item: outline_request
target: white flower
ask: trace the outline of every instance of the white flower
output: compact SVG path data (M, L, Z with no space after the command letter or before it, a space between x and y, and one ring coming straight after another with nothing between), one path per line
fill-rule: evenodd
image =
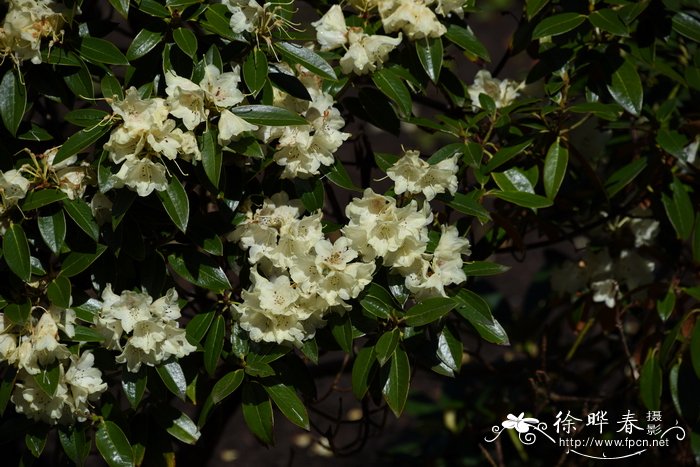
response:
M263 12L263 8L256 0L222 0L221 3L225 5L232 14L229 25L234 33L239 34L245 32L251 33L255 31L255 25L259 17Z
M216 66L209 64L204 69L204 77L199 85L204 92L207 99L218 107L230 107L239 103L244 99L244 95L238 88L240 81L240 68L237 64L231 72L221 73Z
M467 89L474 108L482 108L479 99L480 94L485 94L492 98L497 108L502 108L508 106L518 97L519 91L524 85L524 83L518 83L507 79L501 80L492 77L488 70L481 70L476 73L474 84Z
M310 24L316 28L316 35L317 41L321 46L321 51L326 51L341 47L347 42L347 34L348 30L342 10L338 4L330 6L332 7L318 20Z
M502 426L507 429L515 429L520 433L527 433L532 426L536 426L539 422L539 420L535 418L529 418L524 417L524 412L517 416L517 417L511 414L507 414L507 420L503 421Z
M4 57L11 53L19 60L29 60L36 65L41 63L40 45L43 38L51 38L52 42L61 36L64 23L62 14L63 6L49 0L8 0L8 8L0 32L0 56Z
M113 175L116 187L127 186L137 191L138 195L142 197L148 196L153 190L162 191L167 189L166 167L160 163L154 162L149 159L141 159L139 160L128 160L122 164L119 171Z
M19 373L11 399L18 413L22 413L29 418L51 424L56 424L62 421L69 422L71 418L67 415L69 408L68 404L70 397L65 380L63 365L59 365L60 372L58 385L53 395L46 394L45 390L36 383L35 378L24 372Z
M218 143L223 146L226 145L232 141L236 141L242 133L249 131L254 131L258 129L258 126L251 124L234 114L230 111L225 109L221 111L218 123Z
M650 217L650 211L639 208L636 208L629 213L632 217L629 222L629 226L635 238L635 247L639 247L647 245L651 245L653 241L659 233L660 222L652 217Z
M173 71L168 71L165 75L167 85L165 90L168 97L167 102L170 106L170 114L181 119L188 130L192 130L202 122L206 120L208 113L204 106L205 91L200 86L185 78L178 76Z
M401 43L402 38L401 34L396 38L380 35L368 35L362 32L361 28L351 28L348 34L349 47L346 53L339 61L343 73L348 74L352 72L359 75L366 74L375 70L380 67L387 59L390 52Z
M430 164L419 157L419 151L407 150L400 159L387 170L387 175L395 182L395 193L400 194L406 192L415 194L422 193L429 202L438 194L447 191L453 194L457 191L458 183L456 175L458 170L457 160L458 154L441 161L436 164Z
M464 12L463 8L466 2L465 0L437 0L437 5L435 9L436 13L440 14L440 15L449 17L454 12L460 19L464 17Z
M25 178L21 174L18 170L13 169L5 172L0 171L0 196L2 203L0 206L0 214L1 214L11 207L16 205L19 201L25 197L30 187L30 182Z
M401 30L412 40L420 39L428 37L434 38L442 36L446 31L446 27L439 22L434 12L425 5L431 1L417 0L378 0L378 7L384 28L387 33L395 32Z
M73 355L70 356L71 365L65 374L65 382L69 390L69 403L72 407L72 411L78 421L85 421L91 413L87 402L97 400L102 392L107 390L107 385L102 379L102 374L100 370L94 367L94 356L89 350L81 354L79 358Z
M613 279L606 279L604 280L598 281L591 283L591 288L593 292L593 302L604 302L608 308L614 308L616 300L620 296L618 283Z

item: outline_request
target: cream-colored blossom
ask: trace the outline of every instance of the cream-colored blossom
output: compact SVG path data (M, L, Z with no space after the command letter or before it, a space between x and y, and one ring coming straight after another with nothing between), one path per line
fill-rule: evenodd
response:
M409 39L414 40L420 39L428 37L434 38L442 36L446 31L446 27L440 23L434 12L427 5L432 1L416 0L378 0L378 7L384 29L388 33L402 31Z
M316 28L316 35L317 41L321 46L322 51L332 50L343 46L347 41L347 36L348 30L342 10L340 6L336 4L331 6L329 10L318 20L310 24Z
M218 123L218 141L220 145L224 146L239 139L240 135L246 132L258 130L258 126L250 123L226 109L221 111Z
M164 191L167 187L166 169L163 164L146 159L128 160L122 164L119 171L113 175L116 187L127 186L135 190L139 196L145 197L154 191Z
M390 52L401 43L402 37L400 32L397 38L381 35L369 35L362 32L361 28L350 28L348 35L348 39L349 45L346 53L339 61L342 70L344 74L354 73L360 75L372 72L381 67L383 63L387 60Z
M387 175L395 182L395 193L400 194L406 192L414 194L422 193L429 202L438 194L448 191L452 194L456 192L458 185L456 174L458 170L457 155L450 157L435 164L431 164L419 158L419 151L407 150L402 157L387 170Z
M479 98L480 94L485 94L492 98L497 108L502 108L508 106L518 97L520 89L524 87L524 83L520 83L507 79L501 80L492 77L488 70L481 70L477 72L473 85L468 87L468 91L472 104L473 108L481 108L481 104Z
M23 177L20 171L13 169L4 172L0 171L0 198L1 202L0 207L0 215L10 208L16 205L18 201L24 198L29 190L30 184L29 180Z
M42 62L40 51L41 43L44 38L49 38L52 42L60 39L65 21L62 13L64 6L50 0L7 0L8 9L0 30L0 57L12 54L17 61L29 60L36 65Z
M199 86L204 92L207 100L211 102L218 107L227 108L235 105L243 101L244 97L243 93L239 90L240 76L240 68L237 64L231 72L227 72L221 73L216 66L209 64L204 69L204 78L200 81Z

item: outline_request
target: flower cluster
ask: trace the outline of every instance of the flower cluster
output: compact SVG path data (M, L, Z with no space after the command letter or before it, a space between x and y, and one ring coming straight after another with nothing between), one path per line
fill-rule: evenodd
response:
M8 10L0 31L0 57L11 56L17 61L30 60L34 65L42 62L40 51L41 40L50 37L52 41L59 38L63 32L64 19L62 15L62 6L51 0L8 0Z
M172 357L181 358L195 351L196 347L190 344L186 338L185 330L180 328L177 321L180 317L180 308L177 302L178 295L175 289L171 289L162 297L154 301L148 294L124 290L119 296L112 291L111 285L107 284L102 294L103 305L95 318L96 330L105 337L105 348L122 352L114 359L119 363L126 363L127 369L132 372L138 372L142 364L154 366ZM125 344L121 341L125 337Z
M86 420L90 413L90 402L99 399L100 394L106 390L107 384L102 381L102 372L94 366L94 356L89 350L77 355L71 352L65 342L61 341L61 333L70 339L74 334L75 312L52 306L48 310L44 310L38 318L31 313L27 324L13 324L5 315L0 313L0 360L18 369L17 380L11 399L17 411L33 419L52 424ZM44 380L44 372L53 370L58 372L55 388L49 388Z
M501 80L492 77L488 70L479 70L475 77L474 84L467 89L474 109L482 108L479 96L484 93L494 101L496 108L502 108L511 104L519 96L519 91L524 85L524 83L518 83L507 79Z
M299 200L290 200L285 192L280 192L265 200L257 211L248 210L244 221L230 234L229 239L239 243L242 248L248 250L248 259L251 265L251 288L242 292L243 302L232 307L241 327L250 333L250 338L255 341L298 343L313 336L317 328L324 324L324 315L330 310L342 311L350 308L346 301L357 297L367 284L371 282L375 267L374 262L355 261L359 253L353 249L348 238L340 237L333 243L323 237L320 211L303 217L303 209Z
M22 199L26 196L30 186L30 181L23 177L20 171L13 169L5 172L0 171L0 216L18 203L18 201Z
M454 195L458 187L458 181L456 175L458 171L457 159L458 155L456 154L435 164L431 164L421 159L418 151L407 150L401 158L387 170L387 174L395 183L395 193L399 195L405 193L415 194L422 193L429 202L438 194L447 191Z

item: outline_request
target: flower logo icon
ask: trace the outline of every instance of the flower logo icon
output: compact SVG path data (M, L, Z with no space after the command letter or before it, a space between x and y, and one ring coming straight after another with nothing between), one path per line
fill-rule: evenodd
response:
M531 426L536 426L539 422L539 420L535 418L524 418L524 411L517 416L517 417L512 414L507 414L507 420L503 421L502 424L503 428L508 429L516 429L520 433L527 433Z

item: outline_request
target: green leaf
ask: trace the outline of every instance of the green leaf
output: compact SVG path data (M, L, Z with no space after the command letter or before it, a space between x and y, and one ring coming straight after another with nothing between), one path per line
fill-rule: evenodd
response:
M53 203L67 198L67 196L61 191L54 189L42 189L44 190L33 191L29 192L22 202L21 205L23 211L27 212Z
M14 274L25 282L28 282L31 278L30 251L26 235L23 228L20 224L12 224L7 229L3 238L2 246L5 260L10 269Z
M586 16L577 13L569 12L554 15L546 18L536 25L531 36L533 40L549 36L554 36L563 34L573 30L586 21Z
M483 298L468 290L462 289L454 298L457 305L456 311L472 324L482 338L492 343L504 345L509 345L509 340L505 331L497 320L492 316L490 308L488 304Z
M401 347L397 347L394 352L391 359L391 363L385 375L385 382L382 391L384 398L392 411L397 418L401 415L407 399L410 383L410 365L407 354Z
M17 371L14 367L10 366L3 373L0 383L0 417L4 414L5 410L13 392L15 385Z
M200 23L205 29L214 33L226 39L233 41L244 41L244 37L233 33L230 26L230 22L227 16L228 10L224 4L209 4L205 13L206 20Z
M307 180L296 180L297 188L298 188L297 192L301 194L300 198L304 207L308 212L313 213L320 209L323 209L325 202L325 192L322 180L319 178L314 178Z
M0 115L4 125L11 134L15 136L21 122L27 106L27 95L26 88L23 77L19 76L19 72L11 67L5 74L0 82Z
M476 190L466 195L458 192L454 196L451 200L446 200L446 203L452 208L462 213L476 217L483 225L490 220L490 213L482 205L479 198L480 198L482 193Z
M306 430L310 430L308 413L301 399L297 396L296 392L293 388L278 381L274 377L269 381L264 381L264 388L274 403L280 410L284 414L286 418L296 425Z
M86 269L98 258L102 255L107 248L105 245L97 244L94 252L82 252L72 251L66 256L62 263L60 274L66 277L71 277L80 273Z
M107 118L110 114L103 110L97 109L86 108L84 109L77 109L69 112L64 116L65 120L77 126L84 127L91 127L98 124Z
M161 201L168 215L178 229L184 233L187 229L189 218L189 200L185 191L177 176L172 176L166 190L156 192Z
M196 36L192 30L183 27L173 30L173 37L178 47L188 56L193 59L196 59L198 46L198 41Z
M614 100L627 111L635 116L639 116L641 112L643 103L643 89L640 77L634 65L625 59L621 65L613 73L611 77L611 82L607 88Z
M386 173L387 170L398 161L402 157L397 155L384 153L375 152L374 155L375 162L380 170Z
M532 140L529 140L514 146L504 147L497 151L491 159L483 169L483 173L489 173L520 154L532 144Z
M175 360L171 360L156 366L156 370L161 379L168 390L180 399L184 401L187 387L187 382L183 371L179 363Z
M553 204L552 200L539 195L523 192L497 191L493 191L488 194L523 207L532 208L543 208L551 206Z
M473 168L477 169L481 166L481 162L483 157L483 150L480 144L472 142L469 142L464 145L464 151L462 159L464 163Z
M348 312L342 315L333 312L328 319L328 326L334 338L341 348L347 353L351 353L352 351L353 334L351 320Z
M50 282L47 288L47 294L51 303L61 308L69 308L71 304L71 283L69 279L64 276L57 276L54 280Z
M672 26L675 31L684 36L696 42L700 42L700 20L694 15L688 12L677 12L672 18Z
M242 393L242 411L246 424L254 435L265 444L269 445L273 444L273 418L272 405L266 392L256 383L248 383L243 386Z
M412 113L412 98L408 89L399 76L386 67L377 71L372 74L372 80L379 90L398 105L400 111L403 116L410 116Z
M264 87L268 74L268 63L266 55L263 51L256 47L247 57L242 67L243 76L245 83L252 94L255 95Z
M554 199L559 190L567 170L568 162L568 150L562 146L559 137L550 147L545 159L543 175L543 179L546 196L551 199Z
M377 341L374 348L377 360L382 367L392 356L400 340L400 331L397 327L389 331L385 332Z
M430 38L426 37L415 41L416 50L420 63L430 79L435 83L438 81L443 61L443 45L440 37L434 38Z
M67 199L63 201L64 210L83 231L90 236L93 240L97 241L99 237L99 227L92 214L91 208L86 202L79 198L72 200Z
M594 11L588 18L591 24L595 27L614 35L627 37L629 33L627 28L617 13L611 9L606 8L600 10Z
M500 274L508 271L510 267L486 261L471 261L473 262L468 262L463 266L463 270L467 276L488 276Z
M526 0L526 12L528 20L532 20L532 18L536 16L549 2L549 0Z
M144 395L147 386L148 376L145 366L142 366L138 372L132 372L123 366L121 384L122 390L128 401L132 409L136 410L140 403Z
M72 426L59 426L58 431L58 437L65 453L74 464L82 467L91 449L91 442L89 442L85 434L85 429L79 425L74 425Z
M129 65L127 58L112 42L90 36L86 36L81 39L79 50L81 57L90 62L96 64Z
M597 117L605 120L614 121L618 119L624 110L617 104L613 103L607 104L599 102L588 102L586 103L581 103L570 106L568 110L577 113L590 113Z
M198 427L186 414L172 407L169 407L165 410L160 410L157 416L159 423L164 426L169 434L181 442L188 444L193 445L197 442L201 435Z
M697 377L700 377L700 319L696 319L694 327L690 342L690 350L691 362Z
M131 61L135 60L144 56L152 50L162 41L163 33L146 29L141 29L131 43L125 56Z
M641 158L631 162L615 172L609 177L605 183L605 188L608 196L611 198L620 191L639 175L647 166L647 158Z
M661 129L657 132L656 141L662 149L678 158L683 158L684 148L688 143L687 137L675 130Z
M217 381L212 390L211 395L214 404L218 404L235 391L241 384L244 378L244 372L241 368L226 374L218 381Z
M204 368L210 376L214 375L223 348L225 332L225 325L224 318L220 315L215 318L215 319L211 328L208 333L204 346Z
M219 265L209 257L197 252L187 252L182 255L177 255L173 254L168 257L168 262L176 273L183 278L191 283L216 292L221 292L232 287L226 275Z
M46 444L46 440L49 428L45 426L34 424L25 435L25 444L34 457L39 458L43 451Z
M364 296L360 301L360 304L368 313L381 319L390 319L391 315L396 313L393 298L387 290L381 286L373 282L365 289Z
M462 344L458 337L445 325L438 337L437 349L436 354L439 359L443 363L453 371L457 371L460 369L462 360L463 348Z
M84 129L68 138L59 149L54 159L53 164L57 164L76 154L78 154L92 145L101 137L109 131L111 127L111 123L106 122L93 126L94 127Z
M118 425L108 420L102 420L99 425L95 435L95 443L99 451L103 458L110 467L132 467L135 465L133 449L126 436Z
M341 160L337 159L335 162L325 174L326 178L336 185L342 188L353 191L361 191L352 181L349 174Z
M118 79L114 76L110 74L106 74L102 79L100 85L102 95L107 99L118 100L122 100L124 96L122 87Z
M491 176L501 190L505 191L534 193L534 187L526 175L519 168L511 168L502 173L492 172Z
M359 400L363 399L368 389L373 371L376 366L374 347L370 346L366 346L359 351L355 358L351 373L352 391L354 396Z
M689 238L692 232L695 214L691 200L686 187L678 178L674 178L671 187L673 194L672 198L665 194L662 195L662 201L668 217L676 232L679 239L685 240Z
M308 358L313 364L318 365L318 346L317 342L315 338L312 339L309 339L303 342L302 346L300 349L306 358Z
M693 236L691 244L692 258L695 263L700 263L700 213L696 214L693 232Z
M204 170L208 178L217 189L219 186L221 171L223 162L221 148L216 142L215 130L209 127L202 136L202 149L201 153Z
M70 339L71 341L76 342L101 342L105 341L106 337L94 328L84 326L76 325L74 328L74 335Z
M130 0L109 0L110 4L116 9L119 14L125 18L128 18L128 15Z
M430 156L427 161L430 164L436 164L442 161L450 158L456 155L458 156L463 154L465 150L465 145L462 143L451 143L439 149Z
M242 118L248 122L258 125L273 126L286 126L304 125L309 124L304 118L297 114L286 109L280 107L265 105L245 105L231 108L231 112Z
M26 141L49 141L53 139L53 136L49 132L32 122L30 130L27 131L17 137L18 139Z
M640 379L640 390L642 401L648 410L659 410L660 406L660 401L662 389L662 371L655 350L650 350L647 355L645 362L641 370Z
M54 65L76 67L80 67L82 63L79 57L74 52L58 47L51 47L53 48L42 49L41 52L42 63L46 63Z
M284 58L292 64L301 64L310 71L325 79L334 80L338 79L332 67L320 56L311 50L300 45L287 42L275 42L273 48Z
M30 301L26 301L23 303L18 304L16 303L12 303L7 305L4 310L4 317L10 321L13 324L20 326L24 326L30 316L32 307Z
M206 334L215 316L215 311L211 311L197 314L187 323L186 330L186 335L189 342L194 345L198 344Z
M94 98L94 90L92 76L86 64L79 58L77 58L79 68L72 73L64 76L64 81L72 93L77 97L84 99L90 99ZM58 163L55 160L54 163Z
M407 311L405 317L405 323L411 327L422 326L434 322L446 314L457 305L452 299L444 297L432 297L422 300Z
M55 362L50 366L42 370L37 374L32 376L37 384L42 390L47 395L52 399L56 393L61 375L60 363Z
M662 300L657 300L657 311L662 321L666 321L673 311L675 307L676 299L675 293L671 287L668 291Z
M454 24L449 24L445 36L450 41L463 49L468 53L482 59L487 62L491 62L489 54L486 48L476 37L470 27L461 27Z

